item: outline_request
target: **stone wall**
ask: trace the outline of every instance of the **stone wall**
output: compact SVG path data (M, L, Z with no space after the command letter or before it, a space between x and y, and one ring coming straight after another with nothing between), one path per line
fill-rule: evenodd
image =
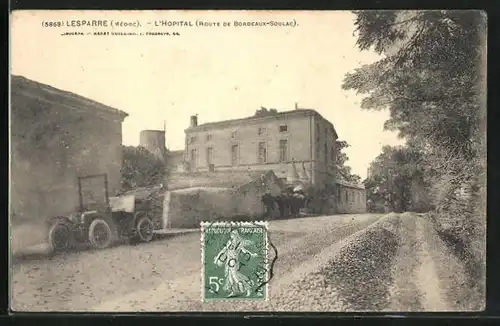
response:
M228 218L236 214L236 209L233 194L231 189L223 188L189 188L166 192L164 197L163 216L164 226L167 228L198 228L201 221L212 221L221 218Z
M164 226L168 228L198 228L201 221L212 221L217 219L230 220L243 216L257 219L261 218L264 213L264 205L262 201L262 197L266 192L272 195L276 195L280 193L282 189L278 179L275 174L270 171L240 186L227 188L213 187L200 187L199 184L208 182L202 178L199 180L193 180L192 184L197 186L189 188L167 191L164 198L163 213Z
M327 185L331 185L335 182L336 156L336 135L330 122L317 115L314 120L314 133L313 149L314 147L313 155L315 163L314 176L314 184L319 188L323 188Z

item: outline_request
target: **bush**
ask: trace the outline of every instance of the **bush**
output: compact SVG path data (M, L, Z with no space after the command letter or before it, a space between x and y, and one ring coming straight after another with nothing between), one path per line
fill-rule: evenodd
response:
M465 265L468 275L468 287L481 287L480 292L484 292L485 263L486 215L486 202L485 170L479 157L469 161L459 158L448 158L447 170L442 169L436 178L431 193L434 200L435 210L432 216L439 236L451 250ZM463 193L466 188L468 192Z
M157 157L142 146L135 147L131 146L123 146L122 156L123 154L122 179L122 189L126 191L132 189L139 187L146 187L156 185L163 183L165 176L165 164L163 160Z

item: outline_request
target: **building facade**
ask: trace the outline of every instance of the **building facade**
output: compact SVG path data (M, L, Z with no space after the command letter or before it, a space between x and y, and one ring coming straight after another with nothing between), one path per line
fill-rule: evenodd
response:
M13 226L27 222L41 222L52 216L67 214L79 208L78 177L107 173L109 195L115 195L121 187L122 147L122 122L127 115L126 113L74 94L18 76L12 76L11 88L11 222Z
M335 201L336 205L335 209L336 213L363 213L367 212L366 199L366 191L363 187L346 183L340 182L338 181L336 184L335 197Z
M256 116L240 119L209 123L198 125L198 116L191 117L191 124L185 131L186 138L184 158L186 170L193 172L200 171L244 170L255 171L262 171L271 170L281 179L293 183L294 179L308 182L318 188L323 188L334 185L336 168L336 141L338 137L333 125L314 110L306 109L296 109L265 116Z

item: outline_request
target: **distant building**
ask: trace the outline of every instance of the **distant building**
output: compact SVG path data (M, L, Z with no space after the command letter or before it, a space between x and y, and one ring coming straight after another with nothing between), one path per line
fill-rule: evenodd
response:
M365 213L367 210L366 201L367 203L366 195L366 191L364 187L343 182L337 180L337 184L335 198L336 206L335 211L338 213Z
M212 171L235 170L266 171L271 169L280 179L285 180L290 184L297 182L306 182L320 188L333 187L335 183L336 161L336 141L338 137L333 125L314 110L306 109L296 109L291 111L277 113L265 116L254 116L241 119L223 121L198 125L198 116L192 116L190 126L185 130L186 140L185 160L187 169L191 171Z
M185 148L183 162L174 170L193 173L202 172L243 171L273 171L282 183L289 186L301 184L320 190L321 196L313 206L320 206L319 211L326 213L350 213L366 211L366 195L363 187L344 183L336 179L336 143L338 136L332 123L325 119L313 109L300 109L296 107L295 110L282 112L275 111L244 118L203 124L198 125L198 116L191 116L190 125L185 131Z
M122 122L128 114L78 95L18 76L12 76L11 84L11 220L13 224L24 221L42 221L49 217L69 213L79 208L78 181L79 176L107 173L108 179L109 195L115 194L121 186L122 148Z

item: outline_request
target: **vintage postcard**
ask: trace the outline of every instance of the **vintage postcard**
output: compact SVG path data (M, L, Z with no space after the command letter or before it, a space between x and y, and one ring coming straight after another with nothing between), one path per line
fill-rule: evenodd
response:
M476 11L49 11L13 11L10 17L10 308L16 312L380 312L479 311L485 309L486 233L486 13Z

